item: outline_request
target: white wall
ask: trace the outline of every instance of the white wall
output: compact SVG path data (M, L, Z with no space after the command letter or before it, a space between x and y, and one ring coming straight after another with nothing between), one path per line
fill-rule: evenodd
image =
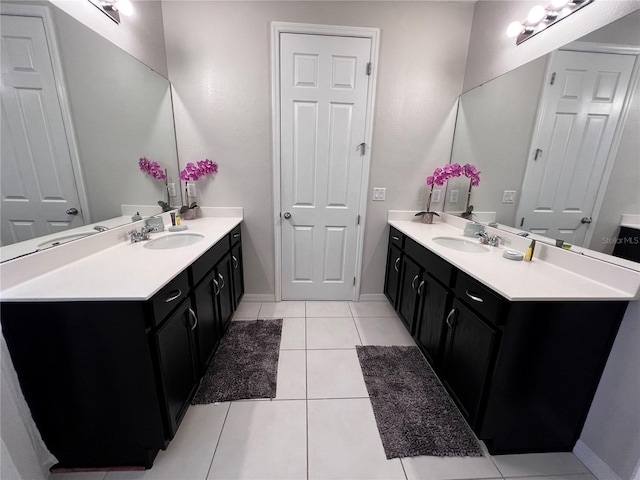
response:
M640 340L640 300L630 304L624 318L583 430L581 440L591 452L622 480L630 480L637 475L640 468L640 379L638 373L638 344ZM591 4L567 19L516 47L515 42L504 34L507 25L514 19L524 19L530 6L539 2L502 2L488 1L478 2L475 9L464 88L467 90L549 52L639 8L640 1L613 1L601 0ZM637 193L637 182L633 190Z
M366 221L361 294L381 294L383 286L387 244L386 215L389 209L420 209L424 207L424 180L433 169L448 162L455 114L453 107L461 90L473 7L473 3L428 2L210 2L164 1L163 5L169 74L176 91L175 104L179 157L182 164L206 157L218 161L220 169L216 179L199 185L199 204L206 206L243 205L245 214L244 251L246 293L274 295L274 253L271 118L270 22L275 21L378 27L381 32L371 165L370 187L387 187L386 202L369 202Z

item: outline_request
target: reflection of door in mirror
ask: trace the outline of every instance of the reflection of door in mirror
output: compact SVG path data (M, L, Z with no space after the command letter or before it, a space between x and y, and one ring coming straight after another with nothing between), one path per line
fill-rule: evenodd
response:
M64 121L56 86L53 65L42 18L2 15L2 113L1 117L2 133L1 169L2 173L2 207L1 244L6 245L84 225Z
M629 85L635 58L630 55L568 51L559 51L552 55L546 87L541 101L539 115L522 189L522 195L516 218L521 229L577 245L583 245L592 218L599 189L606 189L607 166L610 150Z

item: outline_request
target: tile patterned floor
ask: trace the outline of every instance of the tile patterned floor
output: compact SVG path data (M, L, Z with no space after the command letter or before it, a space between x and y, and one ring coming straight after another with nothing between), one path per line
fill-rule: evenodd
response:
M235 321L280 317L284 318L278 374L277 392L275 400L250 400L190 407L175 438L166 450L159 453L152 469L144 472L100 472L50 475L50 480L125 480L302 479L330 479L353 480L361 479L440 480L487 479L528 480L597 480L572 453L490 456L458 458L420 457L386 460L356 354L354 345L415 345L388 302L301 302L255 303L242 302L234 317Z

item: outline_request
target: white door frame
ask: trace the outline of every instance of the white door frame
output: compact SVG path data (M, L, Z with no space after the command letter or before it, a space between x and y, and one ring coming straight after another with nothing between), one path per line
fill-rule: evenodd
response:
M380 30L376 28L322 25L284 22L271 22L271 81L272 85L273 181L273 200L274 204L273 215L275 254L275 301L282 301L282 259L281 248L282 244L281 231L281 200L280 196L281 188L280 176L281 172L280 87L280 46L279 37L281 33L308 34L331 36L358 37L371 39L372 81L368 92L365 122L365 136L366 150L363 158L363 165L361 183L361 192L358 212L360 216L360 222L357 235L356 269L354 273L356 280L354 291L353 300L358 302L360 294L363 249L370 166L370 160L373 125L373 115L375 98Z
M48 48L53 70L56 89L59 104L72 166L84 225L91 223L91 216L86 189L84 184L79 154L72 119L61 60L59 54L58 44L54 26L49 9L41 6L0 3L0 14L28 17L37 17L42 19L47 40Z
M633 46L575 41L557 50L567 51L636 55L627 91L608 155L606 164L598 190L592 213L592 222L588 224L583 245L587 248L591 244L597 223L598 217L602 206L621 140L636 87L640 77L640 47ZM538 136L543 124L541 124L550 87L548 80L556 63L557 51L553 51L549 56L544 77L545 81L538 105L538 112L529 150L530 154L529 160L533 159L535 152L534 146L538 143Z

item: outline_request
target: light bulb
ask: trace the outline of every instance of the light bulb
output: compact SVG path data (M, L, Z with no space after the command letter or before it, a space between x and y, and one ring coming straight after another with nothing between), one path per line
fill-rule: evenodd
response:
M114 6L118 11L120 13L125 16L132 16L134 12L133 6L129 0L117 0Z
M521 22L517 21L512 21L509 25L506 32L508 37L511 38L518 36L523 30L523 26Z
M541 5L537 5L531 9L528 15L526 20L527 24L532 25L536 25L540 23L544 19L546 15L546 9Z
M553 10L560 10L564 8L572 0L552 0L550 5Z

